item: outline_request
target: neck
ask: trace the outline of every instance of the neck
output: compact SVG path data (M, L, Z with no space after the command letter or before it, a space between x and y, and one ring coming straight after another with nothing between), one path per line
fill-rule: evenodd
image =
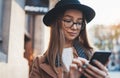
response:
M65 46L65 48L72 47L73 46L73 42L71 41L66 41L65 44L64 48Z

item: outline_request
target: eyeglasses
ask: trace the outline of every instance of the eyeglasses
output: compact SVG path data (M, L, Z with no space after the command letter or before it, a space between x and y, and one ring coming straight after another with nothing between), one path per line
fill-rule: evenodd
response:
M75 23L76 25L76 26L79 30L82 26L82 22L81 21L79 22L74 22L71 20L65 19L61 20L63 21L66 28L71 28Z

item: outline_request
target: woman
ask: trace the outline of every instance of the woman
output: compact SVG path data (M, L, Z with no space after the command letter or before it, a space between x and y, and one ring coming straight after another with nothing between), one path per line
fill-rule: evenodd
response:
M89 60L92 55L93 51L93 49L89 44L87 37L86 28L86 23L88 23L94 18L95 14L94 10L91 8L85 5L81 4L80 3L78 0L62 0L58 2L55 7L48 12L44 17L43 20L44 24L50 27L51 28L50 39L49 45L47 50L43 55L36 58L33 64L33 66L30 74L30 78L84 78L83 75L84 75L88 78L109 78L109 77L106 67L96 60L94 60L94 63L100 68L97 68L89 64L87 60Z

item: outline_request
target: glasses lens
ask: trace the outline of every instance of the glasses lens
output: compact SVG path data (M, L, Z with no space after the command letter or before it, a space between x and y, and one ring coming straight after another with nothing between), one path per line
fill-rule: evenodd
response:
M77 28L81 28L82 24L81 22L77 22L76 24Z
M79 30L80 27L81 29L82 23L81 21L79 22L74 23L72 20L68 19L63 19L65 27L69 28L73 26L75 24Z
M71 20L64 19L63 22L64 20L64 25L67 27L71 27L73 23Z

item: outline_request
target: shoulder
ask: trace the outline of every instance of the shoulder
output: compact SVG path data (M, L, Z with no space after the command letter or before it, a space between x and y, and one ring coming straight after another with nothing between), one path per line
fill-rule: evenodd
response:
M33 64L37 64L40 65L40 64L45 62L46 57L43 55L38 55L38 57L37 55L33 61Z
M41 73L41 69L40 65L44 63L45 62L45 58L44 55L39 55L38 57L37 55L33 61L32 67L29 75L29 78L41 78L41 74L39 73Z

